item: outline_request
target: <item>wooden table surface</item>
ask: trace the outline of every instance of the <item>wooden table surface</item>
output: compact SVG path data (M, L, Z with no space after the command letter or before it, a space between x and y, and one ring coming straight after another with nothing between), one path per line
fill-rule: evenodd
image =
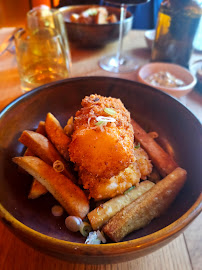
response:
M143 270L147 269L154 270L188 270L192 269L197 270L202 269L202 215L201 213L179 237L166 246L146 256L129 262L111 265L92 265L74 264L66 262L47 256L28 246L15 236L0 222L0 270L57 270L62 269L75 270L79 269L94 270ZM108 76L119 77L137 81L137 71L121 74L116 74L103 71L99 68L98 61L102 56L116 51L117 43L115 42L102 49L86 50L71 48L73 64L72 69L72 77L97 75L98 76ZM23 93L21 89L15 56L7 52L2 56L0 56L0 110L4 107L11 101ZM129 51L136 56L138 61L142 64L149 62L150 54L150 50L146 48L143 31L131 31L124 40L124 50ZM192 111L199 119L202 123L202 95L195 91L193 91L188 95L179 100ZM0 44L8 35L12 29L2 28L0 31ZM193 57L201 57L197 55Z

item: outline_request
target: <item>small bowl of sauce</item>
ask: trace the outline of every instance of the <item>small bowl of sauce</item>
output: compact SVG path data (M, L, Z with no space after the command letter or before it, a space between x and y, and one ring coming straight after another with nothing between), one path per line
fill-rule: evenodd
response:
M160 71L151 75L146 78L146 81L154 86L160 86L172 88L178 87L185 86L185 82L178 78L177 78L169 72L167 71Z
M187 95L193 89L196 84L196 80L195 76L191 74L188 70L181 66L174 64L157 62L155 63L150 63L145 65L141 68L140 69L138 73L138 80L142 83L146 84L158 89L171 95L178 98L182 96Z

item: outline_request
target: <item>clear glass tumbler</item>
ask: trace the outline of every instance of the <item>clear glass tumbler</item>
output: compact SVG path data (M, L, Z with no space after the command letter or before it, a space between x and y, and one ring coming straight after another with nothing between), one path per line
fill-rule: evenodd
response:
M16 53L19 71L21 82L21 86L24 91L28 91L43 84L70 77L71 60L66 31L63 19L62 14L45 6L41 6L32 10L27 13L27 25L26 30L22 29L15 34L15 39Z
M16 53L19 71L21 82L21 86L24 91L28 91L34 88L47 83L66 78L70 76L69 65L68 61L69 61L62 42L61 36L57 34L53 31L49 29L48 30L44 29L44 30L37 33L31 36L27 35L26 31L24 30L19 31L15 36Z

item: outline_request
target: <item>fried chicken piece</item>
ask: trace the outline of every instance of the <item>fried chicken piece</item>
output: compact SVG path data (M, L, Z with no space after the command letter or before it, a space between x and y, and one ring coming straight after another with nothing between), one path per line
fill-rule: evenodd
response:
M140 148L135 148L135 155L137 162L137 164L141 174L141 178L142 180L146 180L148 175L150 175L152 171L153 165L152 167L151 160L149 160L148 154L146 152L143 148L139 147Z
M102 132L99 127L95 130L90 128L84 129L82 128L74 132L72 137L72 141L69 147L69 151L71 160L79 166L79 170L84 170L97 177L106 178L112 177L129 166L130 164L135 162L134 152L133 147L133 143L130 139L127 133L124 129L121 129L106 127L104 131Z
M130 187L137 184L140 179L140 172L136 163L136 159L134 151L134 135L132 126L130 122L130 114L119 99L102 97L98 95L90 95L92 96L85 97L82 102L82 108L76 114L74 124L74 131L72 136L72 140L69 146L69 152L70 160L75 163L78 169L81 181L85 188L90 190L90 196L96 199L110 198L116 195L121 194ZM128 172L124 170L130 166L131 177L122 177ZM99 121L99 117L104 117L102 121ZM104 121L107 116L109 121ZM134 175L131 174L133 170Z
M118 174L118 173L126 168L131 164L135 162L134 149L134 138L133 129L130 120L130 114L125 108L123 104L119 99L102 97L97 95L92 95L89 97L85 97L82 102L83 108L77 112L74 122L74 132L72 136L72 141L69 146L69 152L71 161L75 163L79 166L79 170L85 170L97 177L108 178ZM101 116L114 118L115 122L107 122L106 125L97 125L98 121L96 118ZM112 116L105 112L106 108L111 108L115 112Z
M125 190L126 190L133 186L138 184L139 183L141 174L139 169L137 163L135 162L125 169L118 174L110 178L104 178L100 179L99 177L92 176L87 173L83 173L81 177L84 188L89 190L90 192L90 197L92 197L96 200L102 200L114 197L120 194L123 194Z

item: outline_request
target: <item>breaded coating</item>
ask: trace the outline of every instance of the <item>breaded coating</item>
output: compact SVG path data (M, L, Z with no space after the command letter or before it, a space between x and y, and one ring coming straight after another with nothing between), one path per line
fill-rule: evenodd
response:
M135 158L134 154L133 143L127 133L124 129L118 129L115 127L106 127L102 133L99 126L97 129L83 128L79 129L74 132L72 137L72 141L69 148L70 160L78 165L80 172L84 170L93 175L97 177L108 178L112 177L129 166L131 164L135 162Z
M151 160L149 160L149 158L147 154L143 148L139 147L140 148L135 148L135 156L137 160L137 164L141 174L141 178L142 180L146 180L148 175L150 175L152 171L153 166L152 165Z
M91 196L96 199L110 198L118 194L122 194L129 187L138 183L140 179L140 174L139 169L137 166L134 151L134 134L132 126L130 122L130 114L119 99L104 97L97 95L86 96L82 101L82 107L76 114L74 122L74 131L72 137L72 141L69 146L69 152L70 160L75 163L78 169L81 181L86 189L89 189ZM124 170L131 165L135 168L133 177L117 177L121 172L124 174ZM114 121L99 121L98 117L107 117L112 119Z
M128 167L122 171L117 175L110 178L103 178L101 179L98 177L93 176L87 173L83 173L81 176L83 185L86 190L87 188L90 192L90 197L92 197L96 200L101 200L111 198L124 193L124 191L135 185L139 184L141 174L136 162L135 162Z

